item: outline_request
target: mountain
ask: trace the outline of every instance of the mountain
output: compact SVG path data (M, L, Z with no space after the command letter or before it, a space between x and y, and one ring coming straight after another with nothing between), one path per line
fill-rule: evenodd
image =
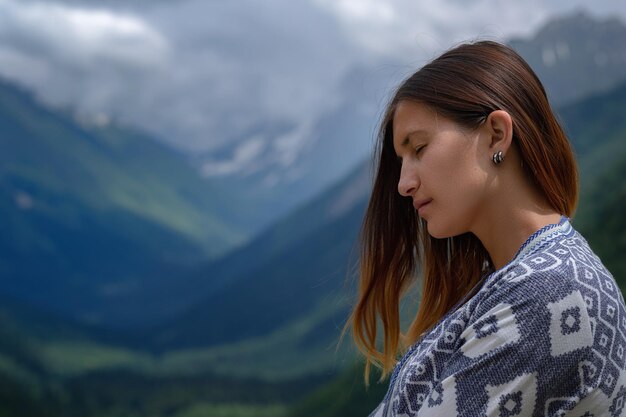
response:
M192 164L207 178L218 180L245 197L243 204L251 207L243 223L256 233L265 229L349 174L364 159L369 156L375 133L379 105L387 91L388 79L398 78L397 69L373 67L354 67L347 72L335 96L328 99L328 110L303 126L287 122L257 125L237 135L224 146L209 153L192 156Z
M149 321L169 313L162 299L152 299L151 284L162 284L201 260L217 256L248 238L247 231L237 224L237 207L222 186L199 178L182 155L137 132L113 126L86 126L59 112L54 112L40 105L27 93L6 83L0 84L0 214L4 220L0 223L0 275L3 280L2 293L86 320L105 322L117 327L137 322Z
M370 184L369 166L363 164L340 183L273 226L245 246L205 269L203 274L199 270L191 285L199 294L204 287L206 296L183 315L163 326L159 326L140 336L140 340L152 340L157 349L178 349L237 342L269 334L319 309L337 312L329 317L322 315L323 319L328 321L320 335L326 337L325 330L333 331L346 315L345 300L337 299L331 294L340 295L349 275L355 248L354 244L362 217ZM207 320L206 317L220 317L220 320ZM202 287L201 278L206 282Z
M626 151L626 103L626 81L607 92L593 94L572 104L559 107L558 113L564 122L566 131L575 148L580 166L583 191L593 179L602 172Z
M577 100L594 93L607 91L618 84L626 80L626 73L623 69L626 64L626 27L622 21L615 16L602 19L593 17L587 12L580 10L571 14L550 20L529 39L514 38L507 43L520 53L535 71L544 84L553 105L560 106Z
M623 211L626 206L626 184L624 180L626 176L626 151L622 151L616 162L609 163L608 166L590 187L586 195L587 209L584 213L584 222L581 222L582 233L586 237L605 265L612 273L623 292L626 292L626 263L623 258L626 251L626 220L623 215ZM626 128L622 133L622 140L626 142Z
M279 417L283 415L288 405L300 400L304 395L328 380L328 375L311 375L282 381L268 381L258 377L237 377L218 375L180 360L173 364L168 363L169 359L153 356L114 345L95 328L57 317L28 305L0 298L0 415L18 415L26 417L52 416L57 417L115 415L144 415L182 417L194 415L228 416L233 415Z
M291 417L361 417L369 415L378 405L384 397L389 384L388 380L382 383L374 382L366 389L364 385L362 375L362 365L348 368L333 381L320 387L304 399L293 406L287 415Z
M219 259L196 266L192 272L178 278L176 287L163 289L170 294L171 304L181 300L187 308L212 295L217 294L223 289L232 286L249 274L259 274L260 270L285 258L290 259L284 253L290 251L315 234L327 229L332 230L329 224L344 221L354 208L363 206L370 187L370 167L363 164L340 182L261 232L248 244L235 249ZM189 313L188 326L192 326L202 315L194 317L194 313Z

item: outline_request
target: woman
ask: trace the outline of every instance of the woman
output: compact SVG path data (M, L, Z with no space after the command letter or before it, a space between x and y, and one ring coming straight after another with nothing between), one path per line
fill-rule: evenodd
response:
M381 126L378 169L362 232L363 240L359 299L349 320L357 345L366 357L365 377L368 381L371 364L382 369L383 378L393 371L387 395L371 416L626 416L626 306L614 279L569 221L574 212L578 195L577 169L570 144L549 105L544 88L527 63L509 47L492 41L480 41L452 48L403 82L391 101ZM406 334L400 332L399 303L415 282L422 284L419 309Z

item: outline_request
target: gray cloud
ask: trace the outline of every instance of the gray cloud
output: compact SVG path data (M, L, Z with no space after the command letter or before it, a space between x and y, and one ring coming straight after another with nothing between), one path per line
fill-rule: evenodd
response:
M200 0L172 3L143 4L142 10L88 8L78 5L5 0L0 3L0 58L2 74L35 89L42 99L53 104L70 105L87 114L106 113L123 122L138 125L183 148L204 149L214 147L263 120L297 120L305 122L333 102L332 86L357 56L358 49L343 40L332 17L316 8L287 1L261 3L250 1L208 3Z
M316 120L345 101L340 84L353 68L390 64L410 71L455 42L478 37L505 38L511 35L528 35L554 13L566 12L585 3L581 1L506 3L494 0L482 0L469 3L456 0L438 1L315 0L296 2L286 0L225 2L197 0L150 2L95 1L79 2L0 0L0 74L33 89L47 103L73 107L84 116L109 115L119 121L146 129L180 148L197 151L215 149L230 141L240 141L242 147L232 160L251 162L252 157L271 149L284 153L275 160L287 166L292 163ZM279 137L262 139L247 137L241 133L272 122L294 126ZM594 5L597 13L626 15L626 7L606 0ZM216 172L233 171L234 165L225 162L214 167Z

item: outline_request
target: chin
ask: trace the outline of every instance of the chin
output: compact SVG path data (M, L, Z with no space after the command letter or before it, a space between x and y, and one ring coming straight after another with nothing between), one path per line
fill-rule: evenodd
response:
M460 234L444 227L439 227L431 222L427 222L427 230L430 236L436 239L443 239L456 236Z
M427 222L427 229L430 236L437 239L441 239L446 238L452 236L434 226L431 226L431 222Z

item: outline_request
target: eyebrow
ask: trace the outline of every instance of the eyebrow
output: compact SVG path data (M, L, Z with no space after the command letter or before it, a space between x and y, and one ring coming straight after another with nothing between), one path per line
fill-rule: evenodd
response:
M419 130L412 131L408 133L407 134L402 142L400 146L402 147L406 147L409 143L410 137L415 136L426 136L430 134L430 132L426 130L421 129L417 129Z

